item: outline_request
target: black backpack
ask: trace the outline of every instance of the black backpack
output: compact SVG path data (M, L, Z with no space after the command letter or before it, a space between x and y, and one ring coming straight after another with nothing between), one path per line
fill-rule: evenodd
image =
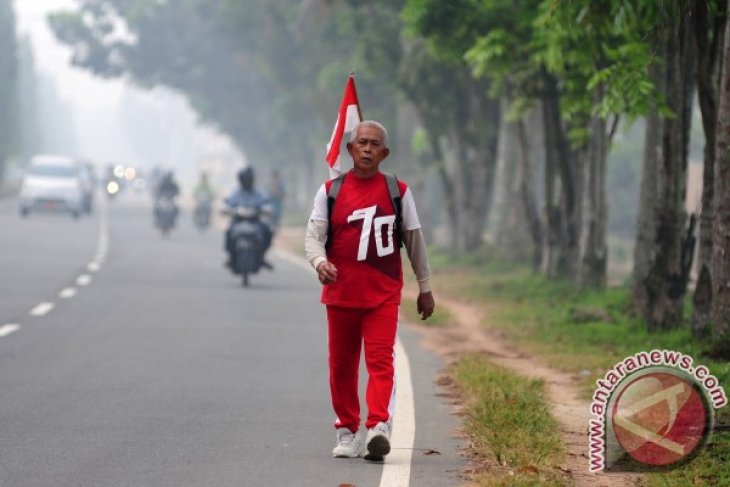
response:
M396 227L395 234L396 241L399 247L404 246L402 227L402 202L397 177L389 173L382 173L384 174L390 197L392 202L396 217L395 222ZM331 225L329 225L332 215L334 204L344 180L346 174L342 174L333 180L328 193L327 207L328 211L328 233L326 247L329 247L331 240Z

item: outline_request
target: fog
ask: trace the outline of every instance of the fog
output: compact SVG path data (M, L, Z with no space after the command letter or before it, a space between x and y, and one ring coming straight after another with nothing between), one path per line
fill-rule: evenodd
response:
M227 137L210 127L199 124L196 116L183 96L166 88L142 89L123 78L110 80L97 77L70 64L71 51L56 39L48 26L47 13L65 9L74 9L74 2L67 0L16 0L15 5L18 34L22 41L26 38L32 49L32 60L21 57L22 62L35 64L38 130L41 134L32 150L37 153L65 153L90 159L100 168L111 163L128 165L145 170L157 165L175 171L184 187L190 187L202 169L211 172L215 183L224 188L230 186L230 173L244 163L243 157Z

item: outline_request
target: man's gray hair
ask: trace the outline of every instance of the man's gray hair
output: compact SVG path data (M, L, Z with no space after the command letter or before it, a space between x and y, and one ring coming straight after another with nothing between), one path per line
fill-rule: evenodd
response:
M377 128L382 132L383 136L383 147L388 148L388 133L385 127L380 123L376 121L372 120L365 120L360 122L355 126L350 135L350 142L354 143L356 139L356 135L359 127L366 127Z

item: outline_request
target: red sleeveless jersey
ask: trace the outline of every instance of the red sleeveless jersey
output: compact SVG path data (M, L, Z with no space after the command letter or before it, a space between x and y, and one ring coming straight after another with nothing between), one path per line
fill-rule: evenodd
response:
M327 305L364 308L375 307L386 302L400 302L403 283L400 250L395 237L395 212L384 175L379 173L369 179L358 179L349 171L345 176L335 202L331 216L329 237L331 241L327 250L327 257L338 269L337 281L324 286L322 293L322 302ZM401 199L408 188L405 183L398 181ZM324 183L328 195L332 181Z

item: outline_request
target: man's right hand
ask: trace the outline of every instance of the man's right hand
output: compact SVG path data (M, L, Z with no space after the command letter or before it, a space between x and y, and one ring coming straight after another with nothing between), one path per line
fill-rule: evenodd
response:
M337 280L337 268L331 263L326 261L321 263L317 267L317 271L320 283L324 285L328 284Z

